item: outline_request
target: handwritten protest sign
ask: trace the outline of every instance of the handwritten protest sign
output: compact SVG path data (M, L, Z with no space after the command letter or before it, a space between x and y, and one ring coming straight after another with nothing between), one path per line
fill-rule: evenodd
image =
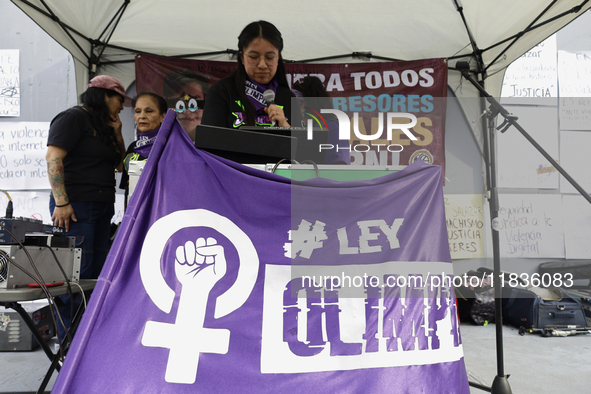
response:
M560 107L560 127L564 130L591 130L591 98L579 97L563 97L559 99Z
M591 52L587 51L581 51L573 52L560 50L558 54L560 89L560 128L563 130L591 130L591 87Z
M10 196L13 202L13 216L18 217L31 218L39 220L46 224L51 224L51 216L49 213L49 203L50 193L48 189L47 191L31 192L9 192ZM8 202L6 194L0 193L0 216L4 216Z
M0 116L20 116L20 83L19 60L19 52L18 48L13 50L0 50Z
M503 83L501 96L504 103L522 104L532 102L532 99L547 98L556 98L558 94L556 48L556 35L553 35L525 53L511 64L507 69Z
M456 259L477 258L484 257L484 241L485 235L483 211L482 195L467 194L465 195L444 195L445 209L449 246L452 259Z
M499 231L501 257L528 258L565 258L564 241L564 231L561 195L515 194L504 194L499 196L500 205L498 217L492 227Z
M46 145L49 127L49 122L2 122L0 126L0 183L5 190L19 190L50 189L47 173L47 166L45 158L47 149Z

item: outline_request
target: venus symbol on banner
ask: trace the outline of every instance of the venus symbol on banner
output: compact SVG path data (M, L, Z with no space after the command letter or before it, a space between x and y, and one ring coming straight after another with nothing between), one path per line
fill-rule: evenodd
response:
M176 248L175 274L182 286L176 317L175 324L153 321L146 322L141 344L148 347L161 347L170 349L165 378L166 382L190 384L195 382L200 353L210 353L227 354L231 330L204 328L205 313L210 291L217 282L226 274L227 266L223 247L213 238L198 238L195 243L190 240ZM217 320L242 306L254 288L258 271L259 259L251 240L241 229L228 219L213 212L201 209L174 212L156 221L147 233L140 256L140 274L144 288L156 306L166 313L170 313L175 294L165 281L160 268L160 262L165 246L173 234L182 229L192 227L206 227L214 229L228 239L235 247L238 253L239 263L238 275L233 285L216 300L214 316Z

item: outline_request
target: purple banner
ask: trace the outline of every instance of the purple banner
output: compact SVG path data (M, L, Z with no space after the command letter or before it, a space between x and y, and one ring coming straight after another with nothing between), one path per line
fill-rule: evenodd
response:
M221 159L196 149L170 110L164 121L78 331L54 387L53 393L368 393L469 393L453 290L448 281L452 271L446 231L440 167L416 163L399 172L367 181L338 182L321 179L299 182Z

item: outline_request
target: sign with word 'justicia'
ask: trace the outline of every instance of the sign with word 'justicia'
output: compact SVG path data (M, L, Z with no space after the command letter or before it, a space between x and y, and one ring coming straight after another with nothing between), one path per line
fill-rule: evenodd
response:
M446 230L440 167L416 163L399 172L367 181L336 182L318 178L302 183L237 164L195 149L185 132L169 112L161 128L83 320L53 390L57 393L122 392L152 393L393 393L469 393L453 290L451 262Z

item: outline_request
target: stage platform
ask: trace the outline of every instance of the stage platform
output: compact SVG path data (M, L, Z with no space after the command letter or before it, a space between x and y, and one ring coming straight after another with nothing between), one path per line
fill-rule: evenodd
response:
M591 391L591 334L580 335L561 338L557 337L546 338L533 334L519 335L517 329L506 326L502 329L504 333L505 371L508 376L513 394L524 394L582 393ZM31 352L0 352L0 393L35 393L38 388L49 365L49 359L39 349ZM494 323L487 326L477 326L462 323L461 328L465 358L469 380L490 387L496 374L495 331ZM46 392L52 388L57 376L55 372ZM471 386L471 394L487 393Z

